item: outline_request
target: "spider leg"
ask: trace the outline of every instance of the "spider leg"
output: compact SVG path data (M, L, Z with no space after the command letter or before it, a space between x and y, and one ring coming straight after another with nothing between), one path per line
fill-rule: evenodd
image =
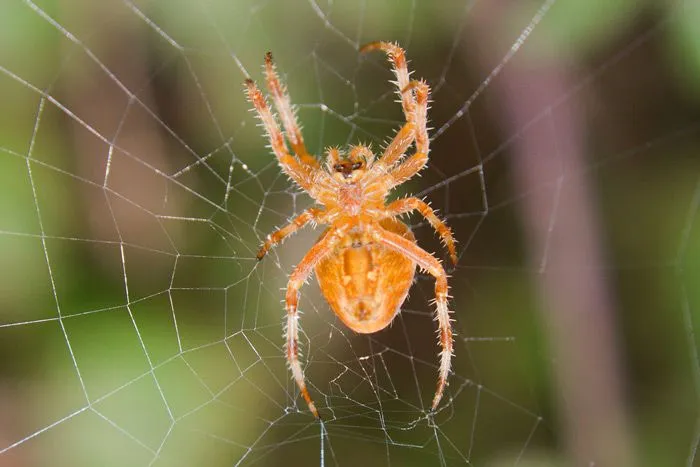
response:
M315 417L319 418L318 412L305 384L303 372L299 359L298 341L299 327L298 297L300 288L307 279L318 262L330 253L346 232L346 226L331 231L317 242L307 253L290 276L287 288L285 301L287 314L286 339L286 346L285 351L287 360L295 380L306 403Z
M409 147L413 142L415 138L415 124L411 122L407 122L397 133L395 136L387 146L382 155L374 165L378 167L383 171L388 171L404 154Z
M278 126L272 113L266 103L263 94L252 80L248 79L245 82L248 99L253 105L259 117L262 122L269 139L271 147L278 160L278 162L283 171L299 185L303 189L308 192L313 196L314 188L313 172L311 168L305 165L289 154L288 154L283 135Z
M416 152L428 154L429 150L429 140L427 128L427 114L430 89L427 83L423 80L413 80L402 90L402 94L409 93L414 89L415 93L416 105L414 109L414 122L416 126Z
M386 167L390 167L401 157L412 141L404 142L409 125L413 124L417 155L403 162L410 166L402 170L407 174L405 180L403 175L395 178L402 181L391 186L396 186L409 178L422 169L426 162L429 151L429 140L427 124L427 117L430 89L428 84L422 80L409 80L409 74L404 50L396 44L385 42L372 42L362 47L361 52L376 50L381 50L385 52L394 66L394 72L397 77L397 85L407 123L397 134L394 140L388 147L380 161Z
M396 216L416 210L424 217L437 232L448 251L453 264L457 265L457 258L454 239L450 228L438 217L433 209L426 202L414 197L409 197L396 200L386 207L386 213L388 217Z
M294 218L286 225L267 236L266 240L258 252L256 256L258 260L262 260L264 256L268 253L270 249L281 242L287 237L303 227L309 222L313 220L316 221L320 215L326 213L322 209L314 208L310 208Z
M405 182L414 176L422 170L428 162L429 140L426 125L427 119L428 85L421 81L412 81L408 86L417 88L416 94L418 98L416 109L416 120L415 129L416 153L402 162L398 165L389 169L387 184L387 191ZM389 159L385 157L380 160Z
M428 161L428 156L424 153L415 153L404 161L399 165L392 168L389 171L385 176L385 182L388 191L395 187L404 183L416 175L424 168Z
M412 92L403 92L409 85L410 74L407 68L407 62L405 52L401 47L394 43L379 41L366 44L359 49L361 53L377 50L381 50L385 52L393 66L393 70L397 80L396 82L399 96L401 100L403 111L408 122L412 122L414 118L415 101Z
M304 143L302 133L297 121L295 112L285 86L281 83L272 58L272 54L268 52L265 57L265 73L267 86L271 94L273 101L281 119L285 132L294 152L300 159L302 163L315 168L319 168L319 163L313 156L309 155Z
M432 409L435 410L443 396L451 366L451 359L453 352L453 335L450 317L450 312L447 305L448 293L447 275L439 260L434 257L411 241L401 236L377 226L371 226L370 232L375 241L409 258L417 264L420 268L425 270L436 279L435 288L436 319L438 323L439 343L441 347L439 372L436 392L432 402Z

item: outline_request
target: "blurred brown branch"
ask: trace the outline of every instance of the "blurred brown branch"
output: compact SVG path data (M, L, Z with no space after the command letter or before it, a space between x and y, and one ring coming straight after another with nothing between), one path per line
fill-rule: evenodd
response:
M572 461L576 465L617 466L633 466L618 344L616 340L614 307L603 272L603 249L594 197L586 179L585 149L583 142L584 123L575 94L560 102L561 97L574 88L573 71L558 53L547 56L519 53L494 82L502 105L502 122L505 134L522 134L514 144L512 164L517 193L527 193L520 206L522 219L525 224L531 261L540 274L536 276L541 302L542 318L550 339L553 369L557 390L561 423ZM511 2L495 1L481 4L471 19L476 40L468 41L479 46L483 62L493 63L495 57L508 48L494 40L493 30L501 28L512 15ZM487 74L493 67L486 66Z

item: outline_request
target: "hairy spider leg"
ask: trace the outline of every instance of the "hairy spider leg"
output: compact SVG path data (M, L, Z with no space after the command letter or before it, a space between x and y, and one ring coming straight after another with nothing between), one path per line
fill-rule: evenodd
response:
M441 349L439 353L440 359L437 388L432 403L432 409L435 410L442 398L450 371L453 352L453 333L451 325L450 312L447 305L448 297L448 290L447 275L439 260L412 242L399 235L386 230L378 226L371 226L371 237L377 242L406 256L416 263L421 269L425 270L435 278L435 291L436 319L438 323L438 339Z
M310 155L305 146L302 133L296 117L296 113L293 107L285 85L280 80L273 61L271 52L267 52L265 56L265 74L267 87L271 94L273 101L283 125L288 140L295 154L300 158L301 162L315 169L319 167L320 165L316 158Z
M451 229L438 217L433 209L425 202L415 197L409 197L396 200L386 207L386 213L387 217L395 217L416 210L425 218L439 235L450 256L451 261L456 265L457 263L457 256L455 246L455 241Z
M285 301L287 315L286 338L286 357L294 378L306 403L315 417L319 419L319 414L305 384L303 372L299 359L298 338L299 331L298 322L299 318L298 307L299 290L311 273L318 262L331 252L347 232L349 226L343 226L331 231L314 245L307 253L291 274L288 282Z
M283 136L276 122L273 114L270 110L261 91L250 78L245 81L248 99L253 105L262 123L270 142L271 147L283 171L302 188L313 196L314 188L312 169L302 163L288 153Z
M429 85L423 80L413 80L402 90L402 94L409 93L414 89L415 95L415 100L416 104L414 109L415 115L414 121L416 125L416 152L429 154L429 141L427 125L427 115L430 90Z
M267 236L266 240L256 255L257 260L262 260L264 256L268 253L270 249L280 243L288 236L294 233L305 226L310 221L318 222L318 217L325 213L325 211L318 208L310 208L297 216L288 223L284 227L280 228Z
M429 151L429 140L427 130L427 115L429 92L429 85L424 80L409 80L410 73L408 72L405 51L397 44L379 41L367 44L361 48L361 52L376 50L384 51L393 65L395 74L397 78L397 85L403 109L407 122L413 122L416 126L416 151L427 155Z
M387 146L382 155L377 161L375 165L383 172L388 172L391 167L404 155L406 151L415 140L415 131L416 125L411 122L407 122L396 134Z
M380 50L385 52L393 66L393 71L396 77L397 92L401 100L403 111L408 122L413 122L415 117L415 101L412 92L402 92L408 87L410 80L410 73L408 72L407 63L405 52L398 44L381 41L377 41L366 44L360 48L360 52L363 53L376 50Z
M417 102L416 109L416 115L420 117L416 119L416 132L415 136L416 146L416 153L403 161L399 164L390 168L387 185L391 189L405 182L417 174L424 168L428 161L429 141L426 125L427 125L427 109L429 88L423 81L412 81L409 86L416 87Z
M385 182L388 190L406 181L422 170L427 163L429 150L429 139L427 125L427 114L430 88L424 80L409 80L409 74L405 54L402 48L395 44L386 42L373 42L362 47L361 51L380 50L385 52L394 66L394 71L397 77L397 84L407 122L387 148L384 155L380 161L385 167L390 168L390 178ZM399 160L410 143L404 147L403 151L399 152L396 147L401 145L411 122L413 124L416 153L397 166L392 167L395 162Z

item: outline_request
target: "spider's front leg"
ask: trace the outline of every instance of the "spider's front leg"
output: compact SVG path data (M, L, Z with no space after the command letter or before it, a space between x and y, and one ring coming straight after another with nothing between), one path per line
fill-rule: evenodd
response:
M415 131L416 152L427 155L429 151L429 141L427 125L427 114L430 89L427 83L422 80L409 80L409 75L405 51L396 44L385 42L373 42L361 47L361 53L373 50L381 50L385 52L393 66L396 77L397 91L400 96L405 117L408 124L412 124ZM387 150L384 157L379 160L389 167L401 156L401 152L394 159Z
M415 90L415 96L416 104L414 108L414 120L416 127L416 152L423 153L427 154L429 151L429 141L427 125L427 115L430 89L427 83L423 80L413 80L406 87L401 90L402 95L409 93Z
M293 150L303 163L315 169L319 167L319 163L313 156L309 155L305 146L301 130L297 121L295 112L285 86L281 82L278 75L273 61L271 52L267 52L265 56L265 71L267 86L272 96L273 101L281 119L287 138L291 145Z
M455 241L451 229L438 217L433 209L426 202L414 197L409 197L396 200L386 207L386 213L387 217L392 217L407 213L416 210L424 217L437 232L448 251L452 262L455 266L457 263L457 256L455 246Z
M326 212L321 209L315 208L310 208L291 220L288 224L272 233L269 235L264 243L261 247L256 256L258 260L262 260L272 247L278 244L288 236L305 226L308 222L313 221L318 222L318 218Z
M424 168L428 161L429 141L427 130L427 107L429 90L426 83L420 81L412 81L409 86L416 88L417 101L416 112L415 138L416 144L416 153L396 166L390 167L384 183L388 190L389 190L407 181L417 174ZM379 161L390 160L389 156L385 156Z
M389 190L407 181L421 171L428 162L429 140L426 127L427 123L427 88L425 89L426 94L419 99L419 104L416 109L423 109L416 114L422 117L416 119L417 123L415 124L409 122L403 127L389 146L382 157L378 162L388 169L387 171L386 184L388 190ZM414 154L397 165L393 165L403 154L397 151L401 142L400 137L402 133L408 130L409 127L415 131L413 138L416 144L416 152ZM421 82L413 81L418 84L428 86ZM403 152L407 149L408 145L402 147Z
M444 393L451 366L451 358L453 354L453 334L447 302L448 298L448 290L447 275L439 260L406 238L377 226L370 229L372 237L376 242L396 251L415 262L421 269L425 270L435 278L435 292L436 318L438 322L439 343L441 347L439 372L436 392L432 404L432 410L436 409Z
M313 196L315 188L314 183L314 175L313 168L301 162L287 152L285 141L273 114L268 106L262 93L257 86L250 78L245 81L247 96L252 104L262 123L269 140L272 149L282 170L303 189Z
M415 139L415 125L411 122L407 122L397 133L395 136L387 146L382 155L375 164L383 173L388 172L391 168L404 154L413 142Z
M415 106L415 102L411 92L402 92L409 86L410 80L410 74L407 68L407 62L405 52L400 46L394 43L381 41L367 43L359 49L361 53L377 50L381 50L386 53L393 66L393 71L397 78L396 82L401 99L402 107L407 120L409 122L413 121Z
M287 314L286 341L286 357L294 378L306 403L314 416L319 419L318 412L306 386L302 369L299 359L298 339L299 329L298 297L300 288L307 279L318 262L330 253L347 231L347 227L340 227L330 231L313 246L297 266L290 276L287 288L285 301Z

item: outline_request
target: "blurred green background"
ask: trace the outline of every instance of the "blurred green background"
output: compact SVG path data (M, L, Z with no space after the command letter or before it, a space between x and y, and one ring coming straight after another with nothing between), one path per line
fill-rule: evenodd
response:
M693 465L700 437L700 369L696 335L700 321L700 225L700 8L694 3L611 1L510 2L192 1L11 1L0 7L0 466L384 465L576 465L583 459L575 449L578 421L561 415L568 400L554 374L570 359L551 340L574 338L548 321L546 290L548 240L542 252L532 245L527 206L541 207L556 234L569 217L556 207L573 185L572 172L586 181L601 262L565 262L566 272L590 269L607 290L611 339L620 399L613 410L625 418L610 450L629 450L629 465ZM459 242L460 264L450 272L457 339L451 385L437 415L428 411L435 384L437 358L431 309L433 280L420 274L402 313L390 328L372 336L356 336L333 316L313 279L302 291L302 348L307 382L325 421L319 425L299 398L282 354L283 290L288 274L321 232L310 228L291 239L258 265L254 254L266 234L312 203L280 174L241 90L246 76L261 82L262 57L271 49L298 111L309 150L318 155L328 146L366 142L377 151L403 122L383 56L360 56L357 47L371 40L397 40L407 51L415 77L425 78L433 89L431 163L422 176L401 187L396 195L419 193L446 217ZM553 139L566 140L560 124L566 106L581 137L575 149L561 144L555 151L582 153L577 167L554 163L537 186L524 185L513 161L538 123L551 124ZM513 127L511 102L534 95L542 70L568 69L560 83L564 93L541 94L542 110L523 117L528 126ZM421 245L443 259L439 241L416 215L409 221ZM595 369L600 363L581 353L573 356ZM610 466L591 450L589 462ZM589 383L574 376L573 388Z

